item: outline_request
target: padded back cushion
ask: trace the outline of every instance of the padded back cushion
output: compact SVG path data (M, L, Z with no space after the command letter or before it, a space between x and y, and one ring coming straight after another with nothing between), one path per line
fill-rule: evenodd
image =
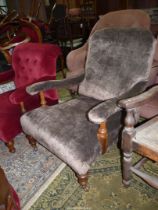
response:
M120 96L128 92L133 86L141 81L144 81L148 79L153 58L154 51L155 45L154 39L150 31L144 29L128 28L110 28L97 31L92 35L89 42L89 46L88 53L85 70L85 77L83 81L79 87L79 93L87 96L95 98L100 100L104 100Z
M56 45L47 44L33 43L27 43L19 45L15 48L13 54L12 63L15 73L15 83L16 87L20 87L25 86L39 80L41 80L41 78L45 79L51 77L49 76L54 76L54 80L55 79L56 73L56 60L60 53L61 53L60 48Z
M89 34L91 35L97 30L99 30L106 27L106 28L113 27L132 27L139 28L150 29L150 18L148 14L145 11L137 9L129 9L127 10L123 10L113 11L106 14L100 17L100 18L96 23L92 29L91 33Z

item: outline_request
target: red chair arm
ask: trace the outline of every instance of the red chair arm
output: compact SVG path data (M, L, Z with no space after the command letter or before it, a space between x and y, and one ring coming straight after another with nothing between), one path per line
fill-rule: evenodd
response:
M20 102L24 102L23 101L28 99L29 97L30 99L30 95L25 91L25 87L22 87L17 89L12 93L10 94L9 99L12 104L20 104Z
M0 83L3 83L1 84L8 82L9 81L13 81L14 79L14 72L11 68L10 70L3 72L0 73Z
M20 104L20 102L25 102L25 100L27 100L31 97L30 94L29 95L26 91L26 86L22 87L20 87L16 89L15 90L14 92L10 94L9 99L12 104ZM49 79L54 80L55 78L55 76L51 76L49 77L45 77L40 79L40 80L34 82L38 82L46 80L51 80Z

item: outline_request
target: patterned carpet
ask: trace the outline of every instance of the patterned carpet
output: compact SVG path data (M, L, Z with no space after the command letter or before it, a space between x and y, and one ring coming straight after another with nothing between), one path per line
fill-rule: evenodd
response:
M22 210L154 210L158 209L158 191L152 188L135 176L130 187L126 189L122 184L121 180L120 161L120 157L119 150L114 147L110 149L108 153L100 157L92 167L90 174L89 182L90 188L89 192L84 192L77 183L73 172L58 159L41 146L38 146L38 151L34 152L25 137L22 134L16 137L15 144L17 152L14 154L9 153L1 140L0 143L0 164L5 171L9 180L19 194L21 202ZM151 162L148 162L145 166L148 171L155 174L158 174L158 165ZM64 89L59 91L60 101L66 100L70 98L69 92ZM57 77L62 77L59 73ZM136 160L138 156L134 156Z
M16 152L15 154L9 153L4 143L0 141L0 164L4 170L10 182L14 187L19 195L22 207L24 207L27 203L27 207L31 201L31 203L45 190L56 175L58 175L65 165L57 158L49 152L42 146L38 145L38 151L34 151L23 134L16 137L15 142ZM28 207L25 208L28 209Z
M150 187L138 178L135 175L130 188L126 188L123 186L121 181L120 164L120 155L118 150L113 146L108 153L103 156L101 156L93 166L91 170L89 181L90 188L89 192L85 192L80 188L72 171L66 166L62 171L50 185L47 189L39 198L36 203L32 206L30 210L154 210L158 209L158 191ZM146 168L152 173L158 173L158 166L150 162L146 163ZM135 160L137 157L135 155Z

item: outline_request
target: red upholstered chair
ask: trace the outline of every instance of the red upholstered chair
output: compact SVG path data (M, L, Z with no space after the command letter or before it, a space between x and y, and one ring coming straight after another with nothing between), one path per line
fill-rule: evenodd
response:
M12 52L14 47L20 44L30 42L36 42L41 43L42 41L42 36L41 32L39 28L36 24L32 23L27 20L21 19L17 19L17 21L16 22L12 22L6 23L0 25L0 31L1 35L0 42L0 83L3 83L9 80L13 80L12 79L14 75L14 72L11 67L11 66L7 65L12 63Z
M35 82L35 81L39 81L47 79L56 79L56 60L61 53L60 48L56 45L48 44L30 43L26 43L16 46L13 52L12 61L12 66L15 72L15 76L14 80L16 88L15 90L9 91L1 94L0 97L1 104L0 105L0 119L1 117L0 126L0 139L5 142L8 147L10 152L14 152L15 150L13 140L15 136L21 132L21 128L19 120L22 111L33 109L39 106L46 103L49 105L56 104L58 101L58 97L56 91L54 90L39 93L40 95L31 96L26 93L25 87Z
M42 41L42 33L39 27L36 23L32 21L33 22L28 22L30 21L24 18L22 19L17 20L19 21L19 23L20 27L19 32L22 32L26 34L31 38L31 42L37 42L41 43Z

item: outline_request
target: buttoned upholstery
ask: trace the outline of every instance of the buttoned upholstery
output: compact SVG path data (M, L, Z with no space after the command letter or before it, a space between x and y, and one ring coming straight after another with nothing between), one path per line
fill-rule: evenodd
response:
M12 63L12 67L15 73L14 83L17 89L0 94L0 99L2 102L0 105L0 115L1 119L0 124L0 139L8 144L12 142L14 137L21 132L21 128L19 119L21 115L20 102L24 102L25 110L31 110L39 106L40 106L40 98L38 94L32 97L26 92L25 87L35 82L47 79L51 79L56 80L56 61L61 52L60 48L56 45L47 44L31 43L26 43L20 45L15 48L13 52ZM56 90L49 90L44 93L48 105L56 104L58 101L58 96Z

